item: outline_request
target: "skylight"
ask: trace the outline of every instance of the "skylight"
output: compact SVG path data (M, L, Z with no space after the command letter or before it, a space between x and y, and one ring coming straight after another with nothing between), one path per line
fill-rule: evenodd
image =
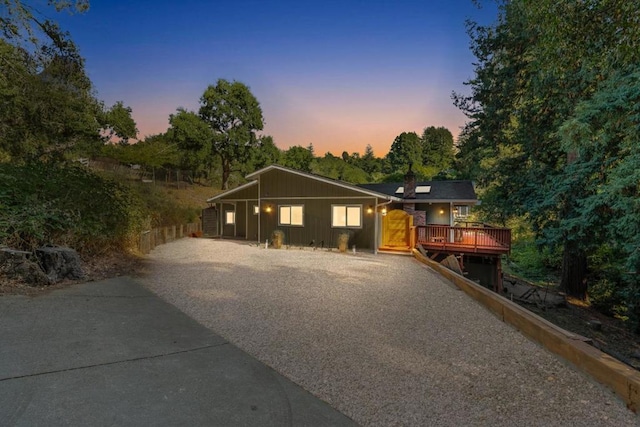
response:
M431 186L417 186L416 189L416 194L429 194L431 189ZM404 187L400 185L395 192L395 194L404 193Z

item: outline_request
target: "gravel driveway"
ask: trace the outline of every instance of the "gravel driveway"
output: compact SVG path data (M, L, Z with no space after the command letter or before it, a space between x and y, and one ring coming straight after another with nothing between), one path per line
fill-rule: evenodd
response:
M148 271L142 281L147 287L197 320L363 425L477 426L619 426L640 425L639 420L614 394L503 323L432 270L409 257L362 253L354 254L294 249L268 250L244 243L205 239L183 239L156 248L149 257Z

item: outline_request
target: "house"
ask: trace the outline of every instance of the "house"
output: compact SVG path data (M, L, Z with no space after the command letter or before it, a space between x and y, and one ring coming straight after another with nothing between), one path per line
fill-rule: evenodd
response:
M349 247L355 246L360 249L410 251L421 238L446 250L442 245L456 243L456 234L449 229L467 217L470 208L478 203L472 181L439 181L417 182L415 174L409 169L403 183L362 184L358 186L276 165L272 165L247 175L248 183L208 199L209 207L203 211L203 231L205 235L263 242L270 239L275 229L283 232L286 244L298 246L335 247L339 234L349 233ZM457 238L458 247L464 242Z
M376 251L380 224L378 212L387 204L400 201L400 197L380 193L343 182L275 165L271 165L247 175L248 183L208 199L209 207L203 211L203 235L243 239L259 242L269 240L276 229L284 233L285 244L298 246L335 247L340 234L349 233L349 246Z
M389 208L403 210L413 217L413 225L422 226L429 224L448 225L453 226L456 222L467 218L471 208L479 203L472 181L466 180L432 181L417 182L415 175L410 168L404 178L404 183L359 184L359 187L385 194L401 198L399 202L392 203Z
M239 239L262 243L271 240L274 231L279 230L284 237L285 245L332 248L337 246L339 236L348 235L348 247L374 251L410 253L416 247L427 253L430 258L439 261L454 255L463 270L473 273L482 284L501 292L502 286L501 255L510 252L511 234L509 229L467 222L470 209L479 203L472 181L463 180L418 182L410 167L402 183L388 183L353 185L340 181L275 165L271 165L246 176L249 182L208 199L209 207L202 212L203 232L205 236Z

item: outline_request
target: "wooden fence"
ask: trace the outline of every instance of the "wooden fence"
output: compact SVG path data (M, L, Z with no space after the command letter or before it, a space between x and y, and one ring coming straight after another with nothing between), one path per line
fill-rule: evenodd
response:
M147 254L157 246L184 237L195 236L200 237L202 234L201 222L199 222L182 225L156 228L145 231L141 234L138 243L138 249L142 254Z

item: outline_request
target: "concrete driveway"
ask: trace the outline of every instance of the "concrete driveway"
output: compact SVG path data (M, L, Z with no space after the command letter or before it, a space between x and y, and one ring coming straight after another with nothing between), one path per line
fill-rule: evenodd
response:
M183 239L157 248L152 252L143 284L176 307L359 423L365 425L511 426L515 425L542 426L590 425L603 426L640 425L639 420L614 394L500 321L433 271L409 257L362 253L356 254L293 249L273 250L238 242L204 239Z
M299 425L350 426L355 424L345 416L267 367L128 278L116 278L103 281L76 285L32 298L20 296L0 296L0 426L295 426Z

